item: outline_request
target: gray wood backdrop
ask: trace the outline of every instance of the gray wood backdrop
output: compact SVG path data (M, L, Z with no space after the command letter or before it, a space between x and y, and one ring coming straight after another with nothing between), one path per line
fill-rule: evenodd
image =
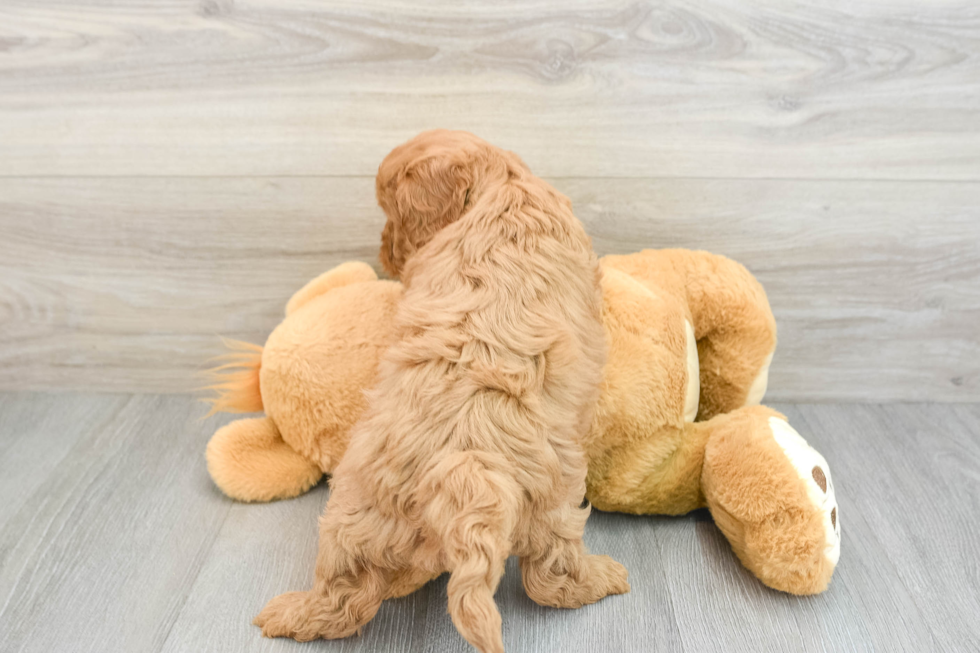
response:
M374 260L383 216L374 203L372 174L387 150L424 128L465 128L521 154L533 169L571 197L600 254L673 246L708 249L740 259L767 287L782 332L768 395L774 400L873 401L904 400L967 401L980 399L980 4L970 2L818 0L764 4L732 0L647 2L568 0L469 2L262 0L164 0L150 4L134 0L3 0L0 4L0 389L185 392L206 358L221 352L218 334L261 342L278 321L286 298L309 278L346 259Z

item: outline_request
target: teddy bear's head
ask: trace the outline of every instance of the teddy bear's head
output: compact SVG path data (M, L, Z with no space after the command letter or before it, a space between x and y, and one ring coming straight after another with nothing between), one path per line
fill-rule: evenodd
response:
M297 451L318 464L323 471L329 473L346 450L350 430L367 407L363 392L373 385L379 360L393 333L395 312L402 293L402 285L394 281L370 280L334 288L312 299L290 314L270 335L263 351L260 378L261 393L266 414L274 420L284 440Z

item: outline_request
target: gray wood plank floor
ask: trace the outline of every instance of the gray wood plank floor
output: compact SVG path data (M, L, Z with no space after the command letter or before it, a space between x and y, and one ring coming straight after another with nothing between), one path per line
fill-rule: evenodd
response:
M0 399L0 650L7 651L378 651L468 651L446 614L446 582L440 578L411 596L387 603L358 639L304 644L262 638L249 621L270 596L308 584L316 549L316 520L329 493L324 484L297 500L264 505L235 504L211 486L202 455L208 436L227 419L199 420L205 409L186 396L54 394L7 394ZM498 593L508 651L534 653L557 651L974 651L980 649L980 570L975 551L980 532L980 405L776 405L830 461L839 495L843 537L842 559L830 590L818 597L796 598L766 589L741 567L705 511L674 519L594 513L585 532L590 549L615 556L630 569L633 592L573 612L541 608L526 598L512 563Z

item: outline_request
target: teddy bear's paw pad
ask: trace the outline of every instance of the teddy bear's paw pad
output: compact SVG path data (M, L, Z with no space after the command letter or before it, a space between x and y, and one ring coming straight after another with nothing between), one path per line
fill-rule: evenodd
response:
M784 420L772 416L768 421L774 437L803 483L809 498L823 514L826 546L825 555L832 564L836 565L840 554L840 523L834 486L828 464L821 454L814 449Z

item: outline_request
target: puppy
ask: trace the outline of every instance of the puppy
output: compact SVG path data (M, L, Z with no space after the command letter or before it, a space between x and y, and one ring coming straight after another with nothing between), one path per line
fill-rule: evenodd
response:
M446 570L451 573L448 585L449 612L457 629L479 652L502 653L501 619L493 598L509 554L519 555L524 588L541 605L574 608L629 589L626 570L608 556L588 555L581 538L590 509L580 507L585 493L586 461L582 452L597 397L606 344L601 320L600 270L590 242L566 198L532 174L520 159L465 132L427 131L392 151L378 169L377 196L388 219L382 235L381 261L388 273L402 278L405 289L396 320L397 337L382 361L365 417L354 427L348 451L334 472L328 505L320 524L320 541L313 590L284 594L272 600L255 620L266 636L288 636L300 640L343 637L359 632L388 596L405 594Z

